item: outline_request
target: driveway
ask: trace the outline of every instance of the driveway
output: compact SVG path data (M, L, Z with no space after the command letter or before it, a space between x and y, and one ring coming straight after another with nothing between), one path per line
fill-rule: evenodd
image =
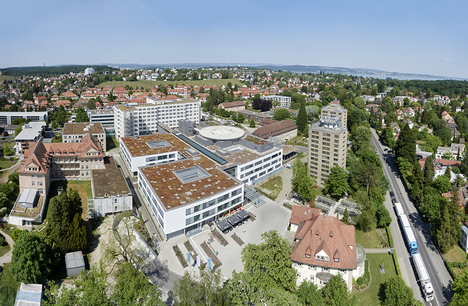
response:
M0 234L2 234L6 239L11 248L9 252L0 257L0 264L10 263L11 262L12 252L13 247L15 243L14 242L11 237L2 231L0 229Z
M258 207L253 206L250 204L246 205L244 209L254 214L256 217L255 221L249 220L238 226L226 234L221 233L229 244L225 246L220 245L216 239L212 239L209 245L213 252L218 252L217 256L222 264L220 268L224 277L231 278L233 270L239 272L243 270L243 265L241 255L242 249L249 243L258 244L262 242L261 235L265 232L271 230L277 230L283 236L289 223L290 215L290 211L278 203L264 197L265 203ZM200 246L203 242L207 242L211 240L209 227L205 225L201 232L189 238L183 235L173 238L166 242L159 242L160 250L159 259L167 263L170 270L177 274L182 275L185 271L190 272L195 268L191 267L183 268L174 253L172 246L177 245L185 257L187 250L183 244L185 241L189 240L194 249L201 257L202 262L206 263L208 256ZM245 243L241 246L236 243L231 236L235 234Z

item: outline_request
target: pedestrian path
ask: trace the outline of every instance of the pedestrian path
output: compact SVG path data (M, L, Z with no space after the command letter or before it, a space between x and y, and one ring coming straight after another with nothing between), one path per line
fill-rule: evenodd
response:
M390 253L391 249L389 248L364 248L365 252L368 253Z
M2 265L6 263L10 263L11 262L12 250L15 243L9 235L0 230L0 234L2 234L3 235L10 246L11 248L9 252L0 257L0 264Z

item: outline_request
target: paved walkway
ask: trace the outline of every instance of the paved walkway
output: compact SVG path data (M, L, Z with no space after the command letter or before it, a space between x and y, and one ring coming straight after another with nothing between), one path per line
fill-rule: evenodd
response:
M5 235L6 240L10 246L11 248L9 252L0 257L0 264L9 263L11 262L11 260L13 245L15 244L11 237L2 231L0 229L0 235L1 233L4 237Z
M365 252L368 253L390 253L391 249L389 248L364 248Z
M23 159L23 156L20 156L17 163L10 167L5 169L1 169L2 173L4 170L5 172L0 179L0 183L2 184L7 183L8 179L8 176L17 170L20 166ZM15 157L17 156L12 156Z

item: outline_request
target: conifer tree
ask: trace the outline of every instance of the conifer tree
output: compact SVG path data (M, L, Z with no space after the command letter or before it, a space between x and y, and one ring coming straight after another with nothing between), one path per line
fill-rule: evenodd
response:
M433 160L432 156L428 156L426 159L424 167L424 186L431 186L433 181L434 175L434 171L435 171L434 167Z
M304 100L301 104L296 122L296 124L298 128L298 132L302 132L303 131L307 124L307 113L305 108L305 104Z

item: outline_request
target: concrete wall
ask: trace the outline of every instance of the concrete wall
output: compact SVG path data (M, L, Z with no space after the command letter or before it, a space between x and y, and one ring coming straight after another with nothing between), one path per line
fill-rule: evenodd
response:
M96 198L93 200L94 210L96 217L103 217L107 214L118 212L126 211L132 209L132 195L127 195L125 196L120 196L104 198Z

